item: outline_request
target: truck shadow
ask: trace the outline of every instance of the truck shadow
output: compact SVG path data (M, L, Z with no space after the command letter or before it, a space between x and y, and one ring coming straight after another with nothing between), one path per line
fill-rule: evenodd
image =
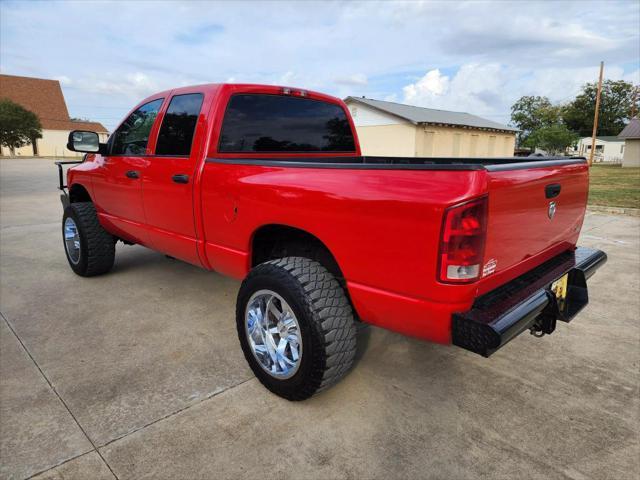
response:
M353 368L356 368L362 359L364 357L370 342L371 332L371 326L361 321L356 320L356 337L357 341L356 354L354 360Z

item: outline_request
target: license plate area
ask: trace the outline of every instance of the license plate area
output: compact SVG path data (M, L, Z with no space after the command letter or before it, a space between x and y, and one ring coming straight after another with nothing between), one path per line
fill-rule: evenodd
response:
M556 299L557 304L559 311L565 310L564 309L566 302L568 286L568 280L569 272L557 280L552 283L550 289L554 295Z
M586 278L583 271L576 269L572 269L546 287L547 295L549 302L547 306L537 319L537 323L533 330L534 335L551 334L555 329L557 320L568 322L572 320L588 303L588 295L586 282Z
M588 293L585 275L581 270L573 269L555 281L550 285L549 290L555 300L557 309L557 319L568 322L580 312L588 304Z

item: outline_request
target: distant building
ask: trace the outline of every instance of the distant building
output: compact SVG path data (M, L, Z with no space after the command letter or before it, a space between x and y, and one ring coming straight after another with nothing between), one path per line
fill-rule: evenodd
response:
M622 167L640 167L640 119L636 118L631 119L631 120L618 136L620 139L624 140L624 154L622 162Z
M431 157L502 157L514 155L516 129L508 126L466 113L432 109L358 97L347 97L345 101L349 108L355 123L362 150L364 155L381 156Z
M80 156L81 154L67 150L66 146L69 132L73 130L88 130L98 132L101 142L105 142L108 136L108 130L100 123L95 122L71 121L60 85L57 80L53 80L7 75L0 75L0 99L8 99L18 104L37 115L42 125L42 138L38 139L35 146L31 145L16 149L15 154L19 156ZM8 148L2 147L1 155L11 155Z
M622 160L625 148L624 141L615 136L600 136L596 138L595 152L593 162L613 162L620 163ZM591 152L592 138L590 137L585 137L580 139L577 145L576 153L581 156L589 157Z

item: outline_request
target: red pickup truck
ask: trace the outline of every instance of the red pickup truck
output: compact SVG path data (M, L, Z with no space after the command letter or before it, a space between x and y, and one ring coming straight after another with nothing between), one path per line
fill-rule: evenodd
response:
M517 335L528 330L537 335L553 333L557 320L570 321L588 302L586 281L607 259L603 252L576 246L585 213L588 191L588 166L583 158L415 158L362 156L351 117L342 100L306 90L276 86L213 84L168 90L149 97L133 109L104 145L93 132L75 131L70 133L68 149L88 154L67 172L67 186L63 185L63 162L59 166L64 211L62 229L66 256L73 271L82 276L100 275L113 268L116 241L142 245L198 266L240 279L236 316L238 336L247 361L259 380L271 391L289 400L302 400L338 382L353 364L358 320L433 342L453 344L487 357Z

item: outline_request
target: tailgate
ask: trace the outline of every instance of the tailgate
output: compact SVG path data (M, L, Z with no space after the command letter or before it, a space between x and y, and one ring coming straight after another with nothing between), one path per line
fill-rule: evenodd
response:
M588 192L588 167L584 159L573 162L563 161L556 165L538 165L534 162L509 165L499 165L487 168L489 197L488 224L482 278L480 284L480 293L487 291L518 276L564 250L573 248L577 241L585 214Z

